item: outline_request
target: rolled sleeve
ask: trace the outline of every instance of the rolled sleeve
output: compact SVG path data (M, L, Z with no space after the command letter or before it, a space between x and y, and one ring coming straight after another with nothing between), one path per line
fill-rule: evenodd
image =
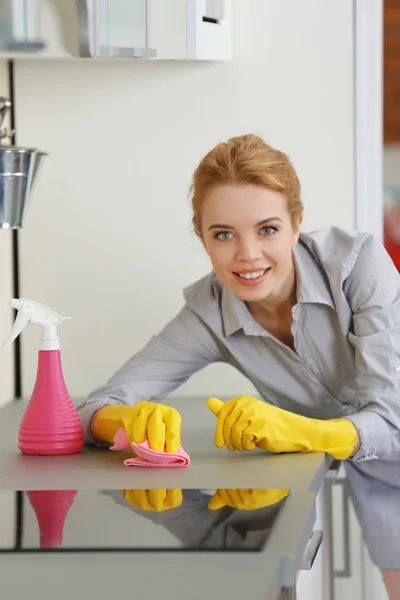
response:
M360 443L360 450L350 459L354 461L365 461L380 458L382 459L391 457L392 451L392 432L389 424L374 411L364 410L345 418L352 422L358 432Z
M359 435L361 444L360 449L351 459L355 461L390 458L400 458L400 276L391 259L381 243L369 235L362 248L347 282L347 295L353 314L353 325L349 335L349 340L355 351L355 358L357 378L357 413L346 417L355 425Z
M104 398L90 401L91 402L86 401L77 407L84 434L84 443L87 445L94 445L98 447L109 447L111 444L97 441L93 436L91 430L91 423L94 413L107 404L123 404L120 402L114 402L105 396Z

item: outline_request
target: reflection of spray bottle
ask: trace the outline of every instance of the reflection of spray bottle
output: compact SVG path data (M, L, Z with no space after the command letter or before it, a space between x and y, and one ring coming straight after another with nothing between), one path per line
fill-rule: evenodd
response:
M63 531L66 518L77 492L76 490L34 490L25 492L28 497L31 505L36 515L40 534L40 548L58 548L62 546Z
M22 331L27 324L42 326L43 333L38 354L38 369L34 389L30 400L21 422L19 432L19 449L24 454L47 455L73 454L79 452L83 446L83 431L78 413L70 398L63 376L61 361L60 346L56 326L65 319L50 309L36 302L21 298L11 300L10 305L19 311L11 332L3 347L7 347Z

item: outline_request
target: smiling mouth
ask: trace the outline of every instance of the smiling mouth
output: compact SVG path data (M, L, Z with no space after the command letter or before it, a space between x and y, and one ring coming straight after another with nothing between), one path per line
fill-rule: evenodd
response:
M270 268L269 266L269 268L250 272L244 272L240 273L238 272L234 272L234 274L242 279L247 280L254 280L258 279L264 275Z

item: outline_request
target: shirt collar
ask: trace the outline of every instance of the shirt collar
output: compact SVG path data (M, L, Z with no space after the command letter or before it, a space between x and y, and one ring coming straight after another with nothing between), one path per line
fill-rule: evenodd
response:
M296 245L293 250L297 279L297 300L298 304L305 303L310 303L323 304L335 308L327 277L322 266L318 263L304 244L300 240ZM243 301L227 288L223 286L221 302L221 309L225 335L228 337L240 329L243 329L244 333L248 335L259 335L263 329L253 318Z
M221 308L224 330L225 336L229 336L244 327L243 310L247 308L244 303L234 294L227 287L223 285L221 301Z
M310 303L325 304L335 309L334 301L330 289L328 279L323 267L304 244L300 239L293 250L297 278L297 299L298 303Z

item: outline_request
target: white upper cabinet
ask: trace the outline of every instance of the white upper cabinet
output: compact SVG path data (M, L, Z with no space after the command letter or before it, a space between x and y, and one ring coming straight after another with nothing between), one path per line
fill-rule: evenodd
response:
M230 3L226 0L190 0L186 2L187 20L187 58L197 60L231 60L231 8Z
M148 32L149 28L147 0L76 0L76 8L77 12L75 22L78 26L78 34L79 56L88 58L111 57L149 58L158 56L156 50L149 47L148 42Z
M0 4L0 56L14 58L89 58L93 59L122 58L226 61L231 59L232 47L231 36L231 0L6 0Z
M164 59L208 60L221 61L229 61L232 57L232 27L231 0L147 0L148 10L149 37L151 46L157 48L157 58Z
M2 55L17 52L25 53L32 52L36 53L44 48L44 42L40 38L40 0L2 0L0 3L0 51Z

